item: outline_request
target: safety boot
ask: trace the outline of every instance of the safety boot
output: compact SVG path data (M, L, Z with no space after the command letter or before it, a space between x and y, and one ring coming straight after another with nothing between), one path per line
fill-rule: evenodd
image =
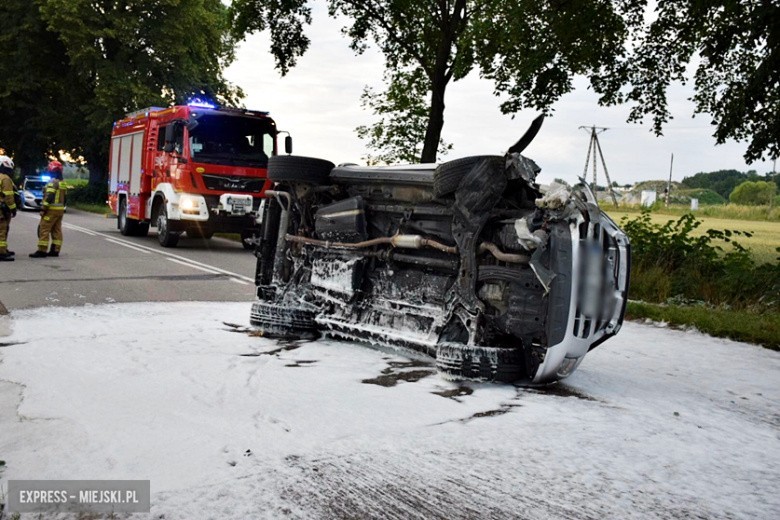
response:
M48 256L47 252L38 250L36 252L29 254L29 257L34 258L43 258Z
M14 261L15 259L14 255L9 252L5 253L0 254L0 261Z
M50 249L49 253L48 251L48 256L53 257L57 257L59 256L59 252L57 249L56 251L53 245Z

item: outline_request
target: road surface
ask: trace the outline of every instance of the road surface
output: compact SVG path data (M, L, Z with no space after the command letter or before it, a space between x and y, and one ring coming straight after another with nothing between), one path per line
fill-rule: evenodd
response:
M70 209L63 219L64 246L59 258L32 259L27 256L36 249L39 217L37 212L20 212L12 222L8 248L16 252L16 261L0 263L0 303L10 310L50 306L67 306L121 302L166 301L251 301L254 296L254 257L237 242L219 238L208 240L183 238L177 248L163 248L159 244L153 227L148 237L124 237L118 231L115 219Z

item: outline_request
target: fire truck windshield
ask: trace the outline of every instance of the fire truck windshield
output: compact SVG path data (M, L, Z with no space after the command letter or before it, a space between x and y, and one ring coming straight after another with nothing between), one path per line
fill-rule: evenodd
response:
M189 133L189 140L191 159L195 162L256 167L267 167L268 157L273 153L275 130L267 120L242 116L224 114L216 115L203 115L197 119L198 123Z

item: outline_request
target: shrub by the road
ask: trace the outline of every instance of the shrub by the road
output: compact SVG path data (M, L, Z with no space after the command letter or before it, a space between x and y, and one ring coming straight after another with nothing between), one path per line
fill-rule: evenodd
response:
M712 335L757 343L773 349L780 349L780 257L773 263L756 264L752 253L734 240L750 233L733 230L708 230L704 233L692 233L702 224L693 215L687 214L662 224L652 222L648 211L632 219L624 217L621 222L631 241L632 253L632 268L629 293L631 299L626 316L631 319L647 318L681 326L693 326L701 331Z
M68 180L64 182L70 186L70 188L67 193L67 199L69 204L77 203L96 204L105 204L108 194L106 182L97 183L81 182Z
M632 298L649 302L662 303L673 299L677 302L691 301L736 308L752 308L777 312L780 305L780 262L756 264L749 250L741 246L737 240L742 236L749 237L751 233L735 230L708 230L701 235L692 232L702 224L692 214L685 214L677 220L670 220L664 224L653 223L647 211L632 219L623 218L622 225L631 240L632 254L632 271L630 293Z

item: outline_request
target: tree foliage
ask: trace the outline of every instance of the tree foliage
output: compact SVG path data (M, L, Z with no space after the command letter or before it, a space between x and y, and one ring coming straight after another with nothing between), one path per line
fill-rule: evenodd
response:
M572 88L573 77L578 74L594 74L623 54L627 28L623 12L631 20L639 13L628 0L583 0L576 2L561 0L328 0L329 12L332 17L346 17L350 22L343 30L355 52L360 53L373 43L385 57L387 90L380 94L370 92L363 101L381 117L372 128L363 127L359 132L388 157L396 157L399 149L413 150L422 142L420 160L433 163L441 146L446 90L450 82L460 80L473 70L492 80L496 94L504 97L501 109L509 114L527 106L549 113L554 102ZM290 37L291 44L270 49L283 75L309 45L302 33L304 26L310 22L311 13L302 0L237 0L232 4L237 33L270 28L274 40L274 31L281 31ZM404 80L410 95L398 96ZM425 126L421 126L422 99L425 104Z
M672 117L667 98L668 89L674 82L687 82L689 66L694 66L695 112L709 114L715 127L714 136L719 145L729 139L749 142L745 157L749 163L765 157L772 158L780 154L780 5L776 0L658 0L652 21L647 25L637 17L630 23L632 38L635 44L630 52L615 62L608 62L603 74L594 82L595 90L602 94L601 103L632 103L630 120L640 122L647 116L651 117L654 131L660 135L664 126ZM643 8L648 4L647 0L633 0L635 6Z
M395 162L412 163L420 159L422 151L420 136L425 134L428 112L425 100L427 79L418 68L411 72L398 71L386 73L387 91L377 92L366 86L361 97L362 106L371 109L380 119L371 126L359 126L356 130L359 137L368 141L368 148L377 152L367 154L364 158L368 164L391 163ZM453 146L440 139L437 151L440 156L446 154Z
M92 171L102 175L107 164L108 140L112 122L130 111L153 105L164 106L185 100L193 94L206 94L232 104L242 94L223 79L222 70L232 59L235 41L229 35L229 21L226 7L218 0L4 0L0 12L4 26L0 44L1 65L0 104L13 114L14 120L0 122L0 139L9 142L8 148L20 155L22 166L29 169L41 164L47 155L63 149L85 157ZM24 132L34 134L36 138L25 137Z
M762 181L745 181L734 188L729 197L730 202L737 204L750 205L767 205L773 202L778 187L772 182Z
M710 189L721 195L724 199L728 199L734 188L741 183L747 180L758 180L759 178L755 171L751 171L746 173L735 170L720 170L713 172L699 172L692 176L684 178L681 182L686 188L699 188Z

